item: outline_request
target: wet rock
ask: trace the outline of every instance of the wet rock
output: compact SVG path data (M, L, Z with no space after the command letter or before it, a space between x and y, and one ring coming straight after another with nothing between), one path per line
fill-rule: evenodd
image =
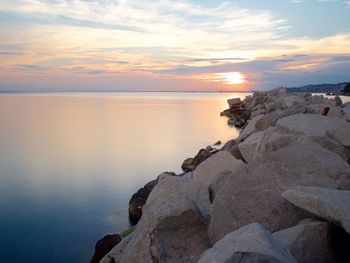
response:
M184 161L181 167L184 172L190 172L194 170L197 166L212 155L212 151L211 153L208 149L201 149L194 158L189 158Z
M115 234L111 235L107 235L105 236L96 243L95 248L95 252L90 262L91 263L98 263L106 254L112 250L112 248L116 246L121 240L120 236L118 234Z
M212 145L217 146L221 145L222 142L220 140L218 141L214 144Z

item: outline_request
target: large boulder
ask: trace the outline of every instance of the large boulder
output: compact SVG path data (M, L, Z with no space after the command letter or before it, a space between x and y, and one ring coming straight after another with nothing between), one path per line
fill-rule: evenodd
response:
M246 167L241 167L235 174L219 174L210 187L213 195L213 202L211 206L211 218L208 231L212 245L227 234L242 227L242 226L256 222L262 225L270 231L276 231L293 226L303 218L303 214L297 209L281 197L281 190L276 177L271 175L271 173L256 166L249 165Z
M302 221L296 226L273 233L274 238L284 247L288 249L291 253L298 263L320 263L335 262L334 257L334 252L332 251L331 236L331 228L329 224L325 222L312 220L308 219Z
M254 223L243 227L233 232L228 234L220 240L211 248L206 251L202 254L198 263L238 263L245 262L256 263L260 262L289 263L296 262L288 250L283 247L274 239L272 235L259 224Z
M132 224L137 224L137 223L140 219L142 215L142 209L145 204L148 197L151 192L156 185L157 185L159 176L158 175L157 179L151 181L146 184L135 193L132 196L129 202L129 210L128 208L129 215L129 219ZM167 172L160 175L160 176L165 174L166 175L176 176L176 174L172 172Z
M230 171L234 173L244 164L241 160L237 160L233 155L226 151L220 151L210 157L200 164L193 172L194 176L206 183L210 184L211 180L219 173L225 171Z
M332 138L338 142L342 145L346 147L350 147L350 123L346 122L344 119L340 118L326 116L311 114L298 114L296 115L289 116L279 120L276 125L277 128L286 131L304 134L311 137L323 137L328 136Z
M222 187L211 188L213 200L211 210L211 221L209 227L209 235L213 243L226 234L247 224L255 222L259 223L271 231L276 231L293 226L301 219L303 215L284 201L280 193L295 186L317 186L334 188L346 186L350 181L346 180L349 176L349 165L338 155L322 147L311 139L303 135L281 133L274 128L262 132L261 144L256 149L252 157L244 156L251 161L226 178ZM212 179L212 185L216 185L216 179Z
M143 210L143 215L131 237L126 244L122 242L113 249L105 258L103 262L111 262L107 260L117 263L142 262L196 262L203 251L209 247L209 240L207 234L207 225L209 218L209 192L206 184L199 180L188 176L180 177L175 177L167 175L159 176L159 182L149 196Z
M301 208L309 212L318 217L341 226L350 234L350 191L342 190L338 190L316 187L296 187L286 191L281 195L286 199L296 206Z

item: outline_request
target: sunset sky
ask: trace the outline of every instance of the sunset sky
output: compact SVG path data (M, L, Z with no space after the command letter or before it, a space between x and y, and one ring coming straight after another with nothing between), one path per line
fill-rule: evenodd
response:
M279 86L298 86L306 84L331 83L350 81L350 0L240 0L234 1L184 0L180 1L160 0L45 0L0 0L0 90L92 90L96 91L111 90L228 90L267 89Z

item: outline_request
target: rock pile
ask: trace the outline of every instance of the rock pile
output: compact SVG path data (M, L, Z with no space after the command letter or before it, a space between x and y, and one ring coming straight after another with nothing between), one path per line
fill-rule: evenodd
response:
M165 173L158 177L151 190L144 206L136 206L142 209L142 216L133 233L126 237L107 254L100 262L197 262L204 263L215 262L219 263L234 262L350 262L350 258L348 246L350 241L350 133L349 104L309 94L290 94L284 89L277 89L267 92L257 92L243 100L233 99L228 101L230 108L222 114L234 119L234 125L244 127L237 139L229 141L217 152L206 155L202 152L198 162L184 169L187 173L177 176ZM325 108L329 108L327 114L321 115Z

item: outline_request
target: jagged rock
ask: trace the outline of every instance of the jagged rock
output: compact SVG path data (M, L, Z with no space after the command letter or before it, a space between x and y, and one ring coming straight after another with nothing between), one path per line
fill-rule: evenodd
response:
M272 235L259 224L254 223L243 227L227 235L216 243L213 247L204 252L197 263L221 263L260 262L289 263L296 262L288 250L283 247L274 239Z
M281 195L286 199L295 205L321 218L341 226L350 234L350 191L344 190L338 190L316 187L296 187L286 191Z
M207 185L196 178L192 179L188 177L176 177L163 174L159 178L159 182L150 195L143 210L143 215L136 228L127 242L122 242L113 249L101 262L129 263L134 262L168 262L173 263L192 262L196 262L203 251L209 247L209 242L207 234L207 223L209 219L209 194Z
M284 247L288 249L291 253L298 263L320 263L335 262L334 253L332 250L330 227L328 223L319 221L309 220L303 220L297 225L293 227L277 232L273 233L274 238Z
M233 99L228 99L227 101L228 103L230 108L234 108L235 107L241 103L241 99L239 98L231 98Z
M189 158L184 161L181 167L184 172L190 172L194 170L197 166L212 155L212 154L209 150L205 149L200 149L200 150L194 158Z
M230 171L234 173L238 170L240 166L244 165L244 163L240 160L235 159L231 154L225 151L220 151L204 161L193 171L194 176L206 183L210 184L211 180L219 173L225 171Z
M226 151L231 153L236 159L241 160L244 162L246 162L243 157L238 147L238 142L237 144L235 140L229 140L221 149L221 151Z
M105 235L102 239L98 240L95 246L95 252L90 262L91 263L98 263L107 253L111 251L111 249L117 245L121 240L121 238L118 234L115 234L111 235Z
M137 224L137 223L140 219L142 215L142 209L145 204L148 197L151 192L158 182L158 178L149 182L141 188L135 193L132 196L129 202L129 208L128 210L129 214L129 218L132 224ZM169 175L176 176L176 174L171 172L166 172L165 174Z
M224 171L219 173L214 177L209 186L210 202L212 203L216 195L222 188L230 178L231 176L235 176L234 175L231 171Z
M344 120L340 118L323 116L319 115L311 114L298 114L283 118L277 122L276 127L280 129L285 131L297 133L301 133L307 135L311 137L323 137L327 136L327 135L346 147L350 147L350 124Z

